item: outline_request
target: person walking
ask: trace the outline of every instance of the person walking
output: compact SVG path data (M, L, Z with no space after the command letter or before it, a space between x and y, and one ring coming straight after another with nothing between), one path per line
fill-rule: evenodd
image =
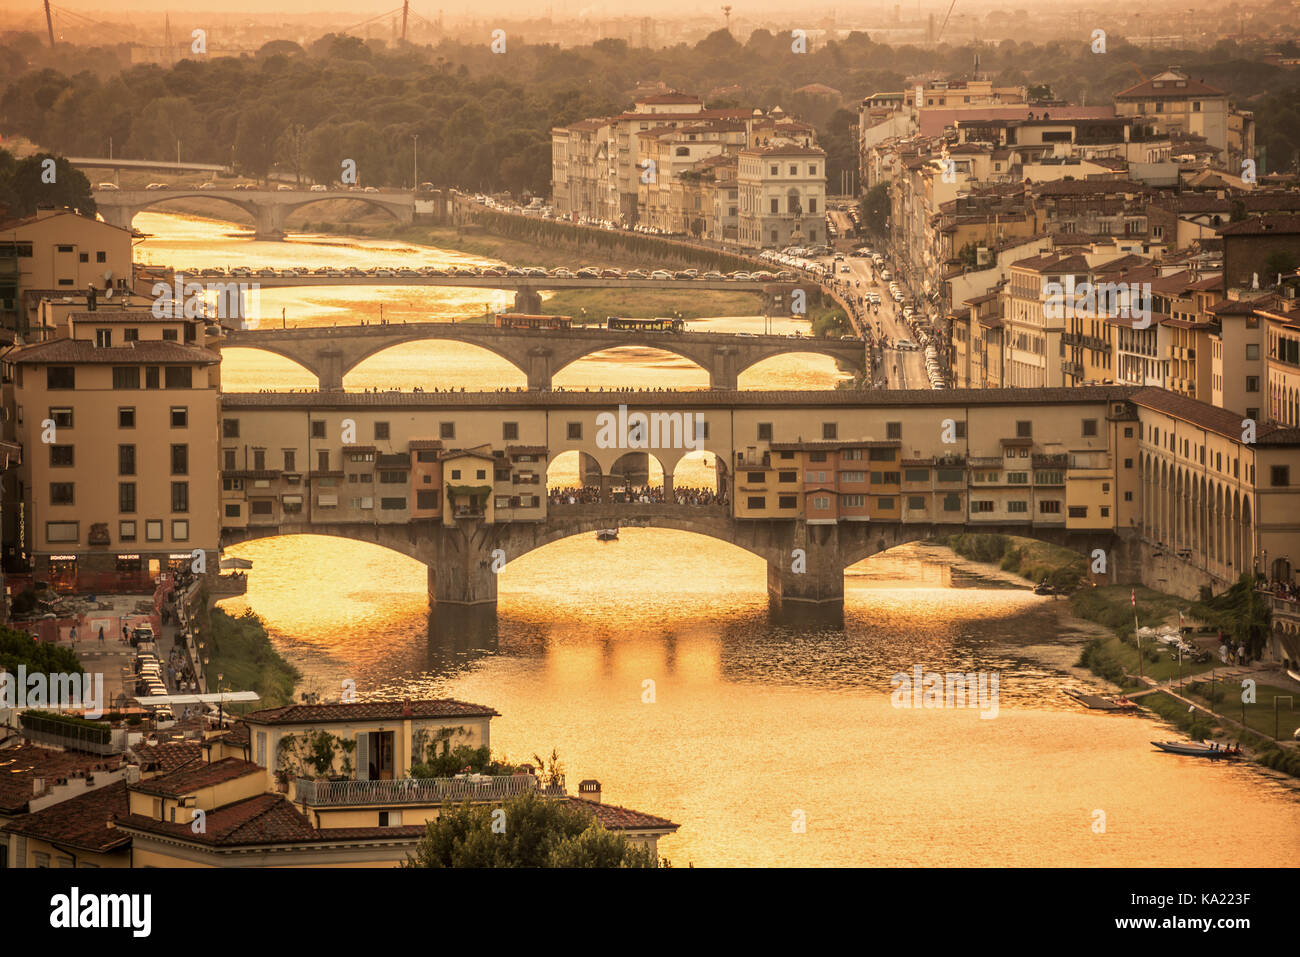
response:
M71 643L75 648L77 640L77 630L75 622L71 627L69 635Z
M101 648L105 643L105 632L104 627L105 626L101 625L98 632L98 637Z

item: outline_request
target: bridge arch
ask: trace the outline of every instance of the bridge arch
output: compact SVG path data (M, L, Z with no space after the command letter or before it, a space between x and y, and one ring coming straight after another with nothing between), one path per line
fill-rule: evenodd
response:
M175 201L197 198L217 200L242 210L251 221L250 225L255 225L258 220L258 205L222 191L186 191L158 190L149 192L148 197L132 203L128 206L116 207L110 203L105 206L109 209L119 208L127 210L131 220L137 214L151 208Z
M348 353L341 366L343 380L353 372L358 372L365 363L383 356L389 351L426 342L448 342L460 346L467 346L487 356L502 360L519 374L522 386L527 380L527 367L520 365L517 355L471 336L459 337L453 335L436 337L418 334L403 336L399 333L396 338L384 340L372 346Z

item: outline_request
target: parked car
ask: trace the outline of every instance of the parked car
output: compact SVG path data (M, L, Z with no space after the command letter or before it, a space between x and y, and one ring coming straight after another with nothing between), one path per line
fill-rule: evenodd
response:
M96 188L103 191L119 191L119 187L113 183L99 183Z
M321 184L315 184L310 187L310 192L328 192L328 186Z

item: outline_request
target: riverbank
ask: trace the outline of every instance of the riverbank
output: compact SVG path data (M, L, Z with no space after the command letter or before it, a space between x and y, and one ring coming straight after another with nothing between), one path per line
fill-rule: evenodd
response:
M212 607L207 613L202 632L209 636L208 662L205 667L209 682L209 691L216 692L219 674L221 690L252 691L260 695L261 699L253 709L275 707L293 703L295 687L301 678L301 672L274 649L262 619L250 610L238 617L233 617L220 608Z
M1222 634L1232 646L1258 625L1258 610L1250 599L1249 583L1239 584L1220 595L1198 603L1141 586L1107 585L1080 588L1069 598L1069 617L1106 629L1107 633L1086 643L1076 664L1123 692L1141 695L1134 700L1142 709L1169 722L1194 740L1240 741L1249 759L1267 768L1300 778L1300 751L1290 743L1300 719L1294 704L1300 693L1280 670L1262 665L1229 667L1217 656ZM1087 578L1087 559L1069 550L1041 542L1000 535L969 534L952 536L946 544L965 559L992 564L1032 582L1046 581L1058 588L1075 586ZM1135 627L1156 629L1182 625L1184 635L1198 650L1180 655L1173 646L1150 639L1136 640Z

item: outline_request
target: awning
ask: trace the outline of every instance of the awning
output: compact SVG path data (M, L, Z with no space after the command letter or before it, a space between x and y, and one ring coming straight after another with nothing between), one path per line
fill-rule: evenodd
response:
M480 496L485 497L489 495L492 490L491 486L484 485L480 486L454 485L449 485L447 488L449 494L455 496L465 496L469 497Z
M220 569L251 569L253 565L252 561L246 559L233 557L220 560Z
M160 695L135 696L134 700L146 706L181 704L216 703L248 702L260 700L260 695L251 691L232 691L223 693Z
M283 504L302 504L304 498L300 495L284 495L281 500Z

